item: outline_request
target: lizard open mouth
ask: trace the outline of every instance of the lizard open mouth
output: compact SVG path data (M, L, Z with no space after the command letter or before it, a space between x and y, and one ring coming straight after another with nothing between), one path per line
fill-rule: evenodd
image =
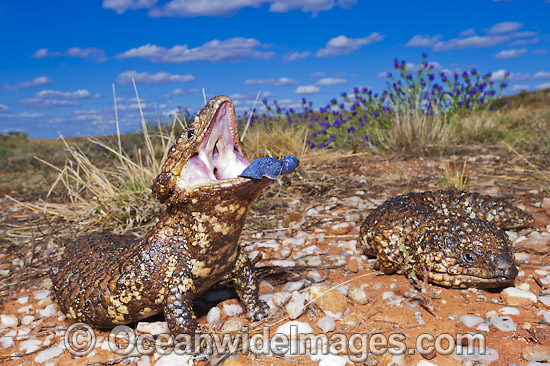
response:
M235 113L232 104L228 101L224 101L217 109L204 135L196 152L189 158L185 170L178 180L178 188L190 188L190 187L216 181L236 178L250 163L247 159L237 135L236 120Z

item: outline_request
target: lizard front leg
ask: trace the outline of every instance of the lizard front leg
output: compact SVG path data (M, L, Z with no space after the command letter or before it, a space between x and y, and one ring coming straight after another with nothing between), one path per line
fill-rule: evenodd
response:
M167 291L164 300L164 314L169 328L173 334L187 334L194 336L197 329L198 322L193 310L193 296L195 292L195 285L190 269L180 265L170 279L166 287Z
M239 247L236 261L234 266L230 272L225 276L232 280L235 289L239 297L244 303L248 317L254 320L261 320L269 315L269 307L264 301L259 299L259 282L255 274L253 265L244 251Z

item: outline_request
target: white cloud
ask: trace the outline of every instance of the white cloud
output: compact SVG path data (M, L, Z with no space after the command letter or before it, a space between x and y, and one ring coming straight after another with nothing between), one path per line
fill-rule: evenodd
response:
M347 80L342 78L334 78L328 77L330 78L324 78L319 80L314 84L317 85L323 86L334 85L343 84L347 82Z
M524 49L515 49L503 50L497 53L494 57L498 59L505 59L516 58L521 56L527 53L527 49L523 48Z
M297 61L306 58L310 55L310 52L296 52L287 53L283 58L285 61L290 62Z
M4 85L0 87L1 89L6 90L16 90L35 87L43 86L51 84L53 82L46 76L40 76L28 81L26 81L12 85Z
M320 90L320 88L314 85L309 85L305 86L298 86L294 92L294 94L303 94L301 95L307 94L311 94L318 93Z
M538 43L540 39L536 38L529 38L527 39L520 39L510 43L509 45L508 43L508 47L513 47L529 45Z
M471 48L478 48L489 47L501 44L507 41L509 38L506 36L493 35L489 36L479 36L475 35L470 37L462 38L457 38L451 39L447 41L439 41L434 44L433 49L437 51L460 49Z
M512 22L506 21L508 22L502 22L494 24L492 27L487 30L488 35L489 34L502 34L507 33L514 32L520 29L523 25L522 23L516 22Z
M183 89L177 88L172 91L164 95L164 98L169 98L175 96L181 96L195 93L199 92L199 89Z
M0 104L0 112L7 112L9 110L7 106L3 104Z
M324 72L315 72L308 74L312 77L319 77L324 76L327 74Z
M117 14L123 14L127 9L133 10L145 8L150 8L156 4L158 0L104 0L102 6L105 9L110 9L115 10Z
M407 42L406 47L433 47L442 37L440 34L432 36L426 35L416 35L414 36Z
M33 108L38 108L45 109L55 107L76 107L81 105L74 100L60 99L46 99L35 97L30 98L22 99L21 103L28 105Z
M29 57L34 58L58 57L62 56L92 60L99 62L104 62L107 58L106 53L103 49L91 47L85 48L77 47L73 47L68 49L63 53L55 51L50 51L49 49L45 48L38 49L34 54Z
M286 77L280 77L282 78L274 79L247 79L244 81L244 85L256 85L267 84L271 84L275 86L285 86L292 85L297 83L296 81L290 78Z
M507 79L511 81L523 81L530 80L531 78L530 74L526 73L527 74L517 73L510 73L503 69L502 69L492 72L491 81L499 81L503 79L507 72L509 74L508 75Z
M36 94L36 97L44 99L54 98L77 99L88 99L92 97L92 94L88 90L80 89L73 92L65 92L54 90L43 90Z
M382 41L385 36L377 32L374 32L369 35L365 37L361 38L349 38L345 35L341 35L333 38L328 41L326 46L318 51L316 54L317 57L330 57L340 55L349 54L363 46L369 44Z
M542 80L550 79L550 72L538 71L540 72L537 72L532 76L536 79L544 79Z
M527 85L519 85L517 84L510 87L512 88L508 89L512 92L527 91L529 90L529 86Z
M475 33L476 33L474 28L470 28L460 32L459 35L461 37L463 37L475 35Z
M134 70L130 71L127 71L120 74L116 77L116 82L120 84L131 84L133 78L136 83L145 84L166 84L172 82L186 83L194 81L195 77L192 75L186 75L174 74L167 72L158 72L153 74L146 72L138 72Z
M533 54L538 55L544 55L548 53L549 52L545 49L535 49L537 50L533 50Z
M147 44L136 48L131 49L116 56L117 59L133 58L137 58L160 63L177 63L182 62L205 61L215 62L218 61L228 61L240 59L244 57L249 57L261 59L265 59L273 57L274 53L260 51L256 50L263 45L257 40L253 38L248 38L236 37L221 41L216 39L194 48L189 48L188 45L176 45L171 48L163 47L151 44Z
M146 8L150 10L148 14L153 17L173 17L177 16L182 17L217 16L228 17L234 15L241 9L247 7L258 8L265 4L269 4L269 11L281 13L293 10L300 10L315 15L319 12L329 10L337 6L348 9L356 3L356 0L249 0L212 0L208 1L198 0L173 0L156 7L158 0L104 0L102 8L111 9L121 14L128 10L133 10Z
M550 83L542 83L544 84L539 84L536 86L537 90L545 89L549 89L550 87Z

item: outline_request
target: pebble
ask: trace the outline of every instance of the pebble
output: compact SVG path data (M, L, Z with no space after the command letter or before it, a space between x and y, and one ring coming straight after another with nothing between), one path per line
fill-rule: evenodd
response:
M350 287L347 294L348 298L355 304L364 304L368 303L368 297L366 292L364 289L357 287Z
M314 361L319 361L319 366L344 366L349 363L351 363L349 357L345 356L340 356L329 354L325 354L317 353L319 354L311 355L311 360Z
M489 319L493 325L493 326L502 331L507 332L516 331L517 326L511 317L507 316L494 316Z
M550 346L535 345L535 346L526 346L522 352L522 358L529 362L539 362L550 363Z
M49 304L51 305L46 306L46 308L39 310L38 311L40 315L40 317L44 318L45 317L56 316L58 315L54 304Z
M521 305L526 305L533 304L537 302L537 296L533 293L529 291L522 290L514 287L508 287L501 292L501 296L507 304L516 306Z
M158 322L138 322L138 323L136 327L136 331L153 335L167 334L171 333L166 322L156 321Z
M544 295L546 296L541 296L539 297L539 301L543 304L548 307L550 307L550 295Z
M245 326L245 321L240 318L237 317L229 319L225 324L224 323L221 329L222 332L233 333L240 332L242 331L244 326Z
M272 299L273 303L277 308L282 306L288 302L291 298L292 297L292 293L285 291L281 291L283 292L274 293Z
M296 266L296 262L292 260L273 260L272 262L271 260L271 265L275 266L286 267L294 267Z
M278 327L275 333L281 334L289 336L295 336L299 334L309 334L313 333L313 329L308 323L297 321L291 321L286 323L285 323Z
M12 331L7 332L4 336L0 337L0 344L1 342L3 348L7 348L12 347L14 346L14 342L13 339L17 334L18 333L14 330L10 330Z
M305 308L304 303L305 305L305 299L304 295L297 291L294 291L290 300L286 305L285 308L287 314L290 319L294 320L298 318L304 312Z
M489 363L498 360L499 356L498 352L494 349L489 348L485 348L481 349L477 347L473 348L469 347L463 347L458 344L453 355L454 358L461 361L473 361Z
M0 321L3 326L12 328L17 327L18 323L18 320L16 316L14 315L9 315L1 314L0 317Z
M34 321L35 317L31 315L26 315L21 318L21 324L24 325L28 325L32 323Z
M40 349L42 344L42 341L35 339L28 339L28 340L21 342L20 347L21 350L25 351L25 353L31 353Z
M29 296L25 296L23 297L19 297L18 299L18 303L22 305L27 303L29 299Z
M221 314L221 310L220 308L216 306L217 307L212 307L207 314L206 319L207 323L212 324L217 327L221 326L221 319L220 321Z
M514 307L505 307L500 309L499 308L498 312L505 315L519 315L520 313L519 309L518 309Z
M295 291L298 291L305 287L306 280L301 280L299 281L292 281L288 282L283 286L281 290L284 292L289 292L291 293Z
M320 319L319 319L316 325L325 333L331 332L331 331L335 330L335 323L334 319L330 316L326 316Z
M239 304L224 304L223 307L223 312L228 316L234 316L243 313L244 311L243 307Z
M355 258L352 258L348 259L346 268L351 272L356 273L357 273L359 269L359 265L358 262Z
M326 312L328 311L333 314L338 318L342 316L348 309L348 305L347 301L345 297L342 293L327 286L317 285L309 287L306 291L306 297L308 301L313 301Z
M463 315L459 317L459 321L463 323L465 326L470 327L476 326L484 321L484 319L480 317L472 315Z
M437 365L425 360L423 360L419 361L416 365L417 366L437 366Z
M185 355L187 354L179 355L176 353L171 353L161 357L156 361L155 366L194 366L193 355Z
M34 361L39 363L43 363L50 360L51 359L58 356L62 353L64 349L63 348L59 346L54 346L56 347L51 347L40 352L36 357Z
M40 291L36 291L33 295L37 300L42 300L49 296L51 292L50 290L38 290Z
M477 327L476 326L476 330L481 331L487 332L491 330L490 329L491 322L487 321L485 321L482 323Z
M543 310L539 310L541 311L537 312L537 316L542 316L544 320L546 323L550 323L550 311Z

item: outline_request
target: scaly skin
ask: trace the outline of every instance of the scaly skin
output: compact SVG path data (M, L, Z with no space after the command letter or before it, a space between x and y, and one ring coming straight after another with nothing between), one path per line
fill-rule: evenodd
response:
M429 282L447 287L463 288L472 287L491 288L512 285L518 272L514 262L513 248L506 233L501 230L529 226L533 221L532 216L499 199L473 192L439 191L433 192L429 191L398 196L388 200L374 210L364 221L360 230L360 243L366 254L377 258L377 267L385 273L392 273L401 269L415 286L420 286L419 280L427 276Z
M178 334L193 334L197 329L197 320L193 312L192 301L221 279L230 278L250 317L257 320L267 316L267 305L258 298L258 283L252 264L238 243L248 209L260 193L270 182L269 178L253 179L239 177L213 181L187 186L184 178L191 158L201 154L200 145L212 135L213 121L218 112L233 120L223 130L234 135L234 147L216 143L215 153L221 156L226 148L229 152L236 151L246 157L241 143L234 129L235 113L229 97L220 96L211 100L182 134L172 148L152 188L154 196L167 206L166 213L143 239L135 240L130 236L96 233L78 238L66 248L63 258L51 272L55 297L61 309L69 319L100 327L107 327L134 322L163 311L171 332Z

